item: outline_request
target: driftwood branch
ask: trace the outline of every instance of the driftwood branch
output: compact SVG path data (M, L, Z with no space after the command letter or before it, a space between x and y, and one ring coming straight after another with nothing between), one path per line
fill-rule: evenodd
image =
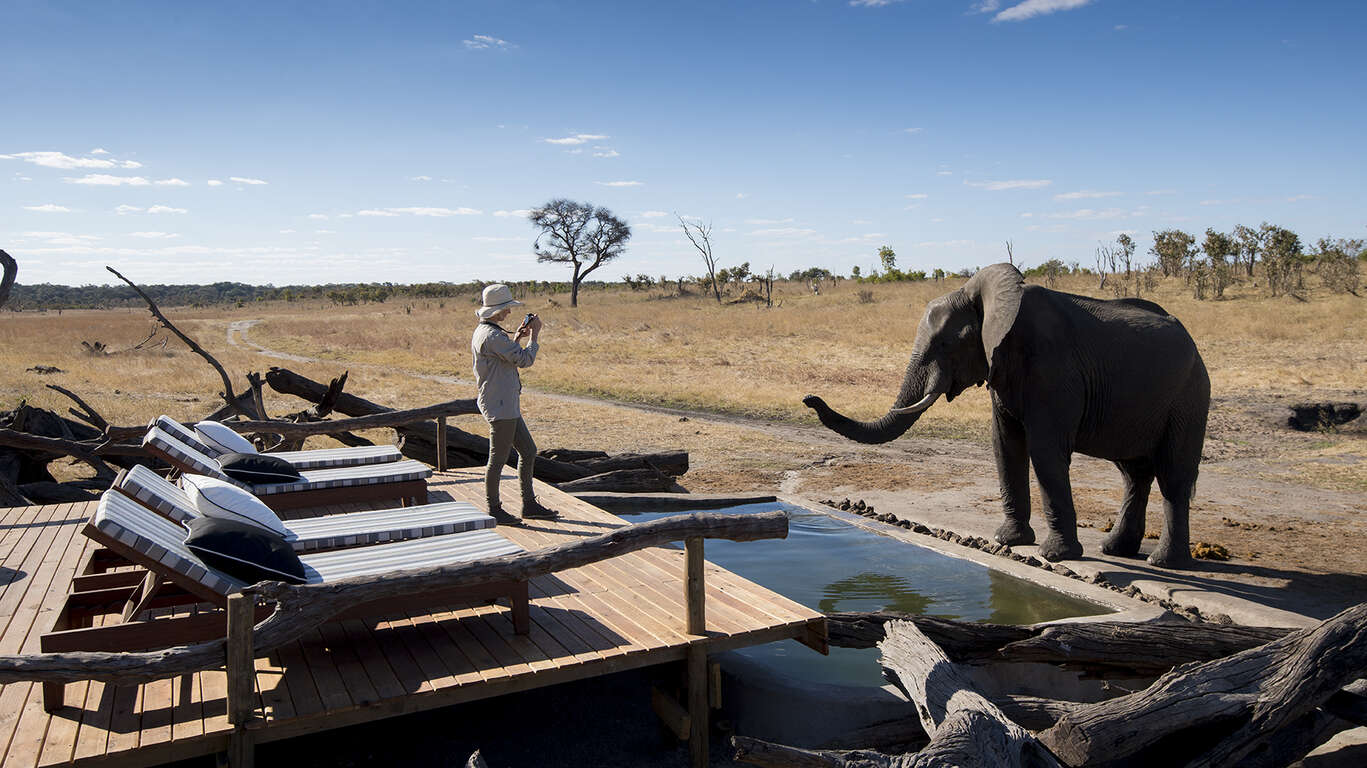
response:
M240 412L242 416L249 418L253 415L240 405L233 389L230 378L221 364L191 338L182 332L166 318L152 299L133 282L111 267L107 266L107 270L126 283L147 303L150 311L162 326L173 333L194 352L207 361L219 375L223 383L224 391L220 395L228 406Z
M68 409L69 413L85 421L95 428L103 431L109 427L108 422L81 398L72 392L58 385L52 384L46 384L47 388L62 394L72 400L81 410Z
M46 437L4 428L0 428L0 445L27 450L38 451L70 456L87 462L99 461L99 455L147 455L141 446L106 442L95 444L60 438Z
M8 254L4 250L0 250L0 269L2 273L0 277L0 309L6 304L12 287L17 277L17 262Z
M767 768L892 768L894 758L874 751L862 750L811 750L776 744L743 736L733 736L732 741L735 760Z
M292 641L352 607L399 596L500 581L523 580L584 565L666 543L696 537L743 541L787 537L788 519L784 512L749 514L695 513L626 526L600 535L515 556L483 559L438 568L418 569L350 578L326 584L293 586L277 582L260 583L247 590L276 605L273 612L254 627L254 652L258 657ZM26 680L63 683L81 680L96 680L118 684L136 684L221 666L225 657L226 641L220 640L149 652L129 653L79 652L0 656L0 683Z
M910 622L894 622L886 625L887 637L879 646L885 675L904 692L915 705L924 729L931 737L930 743L914 755L897 758L892 765L919 766L943 765L1056 767L1059 763L1029 732L1009 720L999 708L979 693L964 671L948 659L940 648Z
M885 623L896 620L912 621L956 663L1034 662L1059 665L1098 678L1154 677L1182 664L1215 660L1277 639L1293 631L1288 628L1228 626L1186 623L1087 622L1028 627L961 622L894 612L853 613L828 613L829 642L837 647L872 648L883 638Z
M1146 762L1153 765L1186 764L1201 766L1235 765L1266 743L1278 730L1310 713L1346 685L1367 674L1367 602L1346 610L1313 628L1295 631L1264 645L1212 662L1175 669L1143 691L1077 709L1039 736L1065 764L1076 766L1123 759L1142 753Z

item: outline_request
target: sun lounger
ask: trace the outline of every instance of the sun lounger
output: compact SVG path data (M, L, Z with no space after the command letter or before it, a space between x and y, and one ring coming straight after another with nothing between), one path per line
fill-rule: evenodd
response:
M226 475L217 461L154 425L145 435L142 444L147 451L187 474L199 474L230 482L251 492L276 511L322 506L328 504L400 499L403 503L424 504L427 499L426 479L431 476L432 470L420 461L406 460L374 465L332 468L302 471L298 482L259 484L246 484Z
M444 502L413 506L343 513L310 518L281 521L287 531L285 538L299 553L437 536L495 527L495 519L473 505L465 502ZM147 467L135 466L121 472L112 487L161 515L182 524L201 516L185 491Z
M204 563L185 546L186 529L120 492L105 492L83 533L138 569L78 575L50 631L39 638L42 652L149 650L222 637L226 631L225 608L228 596L248 585ZM322 584L349 577L451 565L472 560L517 554L525 551L491 528L447 535L302 555L307 584ZM355 607L337 618L380 617L414 610L428 612L441 606L499 598L509 598L514 631L525 635L529 627L527 582L495 582L461 589L429 590L410 596ZM45 707L50 711L61 706L63 685L44 684ZM93 617L108 614L110 605L123 605L121 622L91 627Z
M298 470L380 464L402 460L403 456L397 447L392 445L379 445L293 451L272 452L268 454L284 460ZM199 439L194 430L162 414L147 425L158 428L190 447L211 458L218 459L223 453Z

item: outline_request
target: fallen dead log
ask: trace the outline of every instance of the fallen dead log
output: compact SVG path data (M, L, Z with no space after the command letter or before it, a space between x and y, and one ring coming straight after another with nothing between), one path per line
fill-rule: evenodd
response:
M557 488L570 493L577 493L594 491L635 492L658 492L671 490L677 486L674 479L653 469L626 469L602 473L558 484Z
M827 614L829 642L839 647L870 648L882 639L884 625L891 620L911 620L957 663L1033 662L1056 665L1098 678L1135 678L1156 676L1182 664L1214 660L1275 640L1293 631L1286 628L1180 623L1085 622L1026 627L972 623L890 612Z
M1313 628L1297 630L1264 645L1219 660L1171 670L1146 690L1100 703L1081 706L1039 737L1068 766L1097 765L1141 758L1149 765L1233 766L1268 742L1277 731L1311 713L1344 686L1367 674L1367 602L1348 609Z
M1009 720L1001 710L977 691L965 672L946 657L943 651L911 622L894 622L886 625L887 638L879 644L885 676L902 690L914 704L924 728L931 738L927 746L913 755L905 756L905 766L1026 766L1041 768L1060 765L1051 753L1027 731Z
M751 504L770 503L777 501L776 496L765 494L742 494L639 493L635 494L600 491L573 494L580 500L614 514L632 514L654 512L693 511L728 508ZM873 647L874 643L870 643L867 647ZM882 637L880 628L878 638Z
M621 470L650 469L671 477L678 477L686 474L689 468L689 454L685 451L671 451L655 453L643 454L627 453L591 459L575 460L574 464L586 470L592 475Z
M565 462L578 462L593 459L607 458L608 454L604 451L590 450L580 450L561 448L538 451L538 458L548 458Z
M751 514L698 513L665 518L618 528L602 534L514 556L481 559L444 567L354 577L325 584L296 585L265 581L246 590L276 608L254 628L254 653L258 657L294 640L351 607L404 595L504 581L524 580L577 567L654 546L695 537L741 541L787 537L788 517L782 512ZM75 652L0 656L0 684L23 680L62 683L91 679L116 684L137 684L223 666L227 642L219 640L149 652Z
M108 487L108 482L95 482L101 487L97 490L87 487L85 483L62 483L46 481L18 485L16 490L35 504L76 503L97 500L101 491Z

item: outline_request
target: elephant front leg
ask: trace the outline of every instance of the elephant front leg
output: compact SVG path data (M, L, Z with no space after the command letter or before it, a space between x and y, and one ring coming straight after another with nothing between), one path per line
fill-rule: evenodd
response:
M1030 525L1031 514L1029 488L1029 457L1025 431L1020 422L996 405L994 396L992 439L1005 519L994 535L995 541L1007 545L1021 545L1034 543L1035 535Z
M1069 470L1071 451L1054 446L1038 445L1039 441L1032 439L1030 446L1031 459L1039 483L1044 516L1050 533L1040 545L1040 555L1049 561L1055 561L1080 557L1083 551L1076 530L1076 516L1072 496Z
M1111 532L1103 542L1102 552L1108 555L1130 557L1139 553L1145 531L1146 510L1154 475L1153 463L1147 459L1139 459L1115 463L1125 479L1125 496L1116 522Z

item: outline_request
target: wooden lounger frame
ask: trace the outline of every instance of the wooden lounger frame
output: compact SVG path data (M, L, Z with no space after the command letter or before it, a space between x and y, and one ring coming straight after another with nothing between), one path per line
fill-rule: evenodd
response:
M414 506L428 503L427 479L418 479L408 481L379 483L304 490L275 494L270 494L256 497L276 512L347 503L363 503L398 499L402 506ZM175 457L151 444L144 444L144 450L182 472L187 471L187 467ZM362 465L383 468L386 464Z
M86 523L81 533L104 546L91 551L79 567L69 592L49 631L40 636L40 649L43 653L82 651L134 651L188 644L227 636L227 597L186 576L164 568L159 562L103 533L92 523ZM530 626L528 582L524 581L502 581L474 586L431 591L354 606L333 619L376 618L412 610L427 612L438 606L506 598L510 601L512 623L517 634L528 634ZM50 712L63 706L65 684L43 683L44 709ZM194 612L174 617L137 618L148 611L170 607L195 608ZM122 623L92 627L92 618L116 611L122 613ZM107 571L111 567L131 563L141 566L142 570ZM270 606L257 606L257 622L271 613Z

